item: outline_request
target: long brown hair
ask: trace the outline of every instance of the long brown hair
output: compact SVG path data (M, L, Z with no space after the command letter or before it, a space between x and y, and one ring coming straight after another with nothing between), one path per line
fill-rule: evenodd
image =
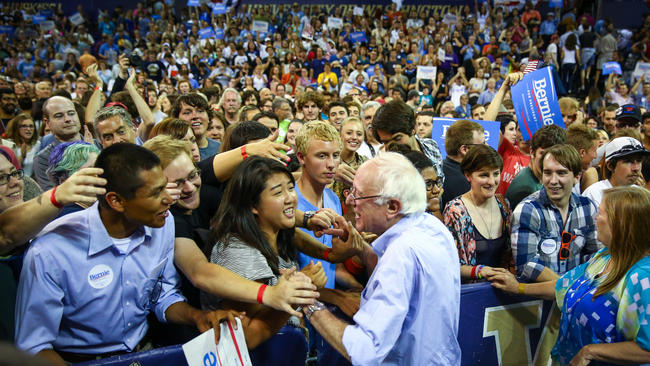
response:
M594 296L595 297L610 291L617 285L631 267L648 254L650 247L650 206L650 192L642 188L628 186L609 189L604 191L602 206L605 210L611 233L611 241L608 248L611 256L613 267L604 282L599 286Z
M33 120L33 118L28 115L23 113L18 115L10 120L7 126L5 133L8 138L18 145L21 145L23 142L30 146L34 145L38 141L39 136L36 130L36 126ZM34 125L34 132L31 139L28 141L23 141L23 137L19 134L20 128L20 124L26 120L31 120Z

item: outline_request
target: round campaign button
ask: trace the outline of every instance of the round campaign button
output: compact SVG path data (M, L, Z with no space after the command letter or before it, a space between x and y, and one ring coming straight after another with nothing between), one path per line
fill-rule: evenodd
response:
M112 282L114 275L112 269L108 266L104 264L100 264L95 266L89 271L87 280L91 287L98 289L104 288L108 286Z
M553 254L557 249L557 244L555 240L553 239L545 239L541 244L541 251L545 254Z

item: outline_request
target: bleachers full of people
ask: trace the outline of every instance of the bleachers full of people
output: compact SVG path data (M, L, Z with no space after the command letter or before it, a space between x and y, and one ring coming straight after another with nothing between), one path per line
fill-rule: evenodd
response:
M578 0L483 0L460 6L449 0L448 13L421 11L397 1L359 11L351 6L199 1L195 7L178 0L127 2L110 9L90 9L79 1L74 15L11 3L0 3L0 274L1 288L0 341L57 366L181 344L226 320L240 317L247 345L257 363L264 361L263 344L287 326L299 328L309 351L296 357L304 365L391 364L461 365L461 355L473 352L459 347L460 290L462 285L489 281L496 290L554 300L562 321L547 325L558 340L550 354L556 364L650 363L650 298L645 292L650 286L650 158L650 75L637 72L650 60L650 14L644 14L637 29L621 29L605 15L598 20L598 2ZM545 125L526 138L521 134L511 90L527 73L544 67L550 68L564 125ZM498 149L488 146L482 121L499 121ZM441 140L432 135L439 118L454 119ZM38 25L37 17L53 21L53 28ZM608 72L612 62L617 62L621 72ZM421 66L436 67L425 78ZM269 26L264 33L255 20Z

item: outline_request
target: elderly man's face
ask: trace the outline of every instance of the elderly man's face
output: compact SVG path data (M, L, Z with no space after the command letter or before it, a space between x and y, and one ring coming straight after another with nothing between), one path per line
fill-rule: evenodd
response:
M116 143L124 142L135 143L135 133L134 128L130 126L119 116L114 116L97 123L96 127L98 138L103 148L106 148Z
M377 196L380 192L380 188L374 183L376 174L373 164L365 164L357 170L353 184L353 188L346 199L346 204L353 206L355 215L355 226L358 231L363 232L371 232L380 235L388 229L387 210L387 204L377 204L378 197L368 198L365 197Z

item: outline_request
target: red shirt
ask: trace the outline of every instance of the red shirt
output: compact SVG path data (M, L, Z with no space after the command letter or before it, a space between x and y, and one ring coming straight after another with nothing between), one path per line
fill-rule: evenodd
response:
M498 187L495 193L504 195L516 174L529 165L530 160L530 156L524 154L508 140L504 138L498 149L499 154L502 156L503 162L503 168L501 174L501 179Z

